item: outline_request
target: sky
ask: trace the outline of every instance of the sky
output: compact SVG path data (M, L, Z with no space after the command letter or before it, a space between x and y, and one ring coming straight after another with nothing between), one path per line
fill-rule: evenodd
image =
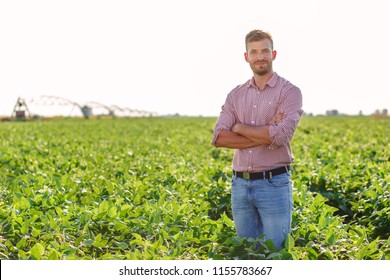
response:
M166 0L121 1L117 0L76 0L58 1L54 0L14 1L0 0L0 115L10 115L19 96L23 98L37 111L39 96L58 96L82 104L92 101L108 105L114 105L164 114L218 116L227 95L235 86L246 82L253 74L244 59L245 46L244 39L246 34L253 29L262 29L272 34L277 55L273 65L274 71L300 88L303 95L303 108L306 113L323 114L332 108L346 114L370 114L379 109L390 109L390 90L388 86L390 61L390 41L387 36L390 23L386 0L275 0L271 1L255 0L198 0L194 1ZM58 106L42 104L40 108L59 110Z

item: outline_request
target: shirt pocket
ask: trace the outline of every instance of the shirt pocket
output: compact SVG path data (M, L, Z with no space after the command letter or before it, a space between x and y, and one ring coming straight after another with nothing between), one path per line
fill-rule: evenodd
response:
M270 124L271 121L274 116L279 112L280 102L277 98L273 100L267 100L261 103L260 107L259 105L258 116L259 120L258 120L262 125L266 125Z

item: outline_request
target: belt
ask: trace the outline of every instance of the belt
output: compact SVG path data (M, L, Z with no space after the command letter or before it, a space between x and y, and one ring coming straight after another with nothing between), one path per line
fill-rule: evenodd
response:
M286 173L290 170L290 166L286 165L288 166L284 166L277 168L273 169L259 172L238 172L233 170L233 174L234 176L242 178L246 180L266 179L272 179L273 176L279 175L285 173Z

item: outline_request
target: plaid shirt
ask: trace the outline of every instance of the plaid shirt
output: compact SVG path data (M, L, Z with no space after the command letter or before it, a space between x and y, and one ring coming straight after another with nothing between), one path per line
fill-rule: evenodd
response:
M262 91L257 87L253 78L249 80L244 84L238 86L229 93L223 106L214 130L212 144L215 145L218 135L221 130L230 130L235 123L240 123L253 126L260 126L269 125L270 136L272 140L272 144L268 146L262 145L244 149L236 149L234 154L233 165L233 169L237 171L243 171L256 172L271 169L279 166L288 165L293 162L293 157L290 145L294 133L303 112L302 107L302 95L300 89L285 79L279 76L274 72L272 76L267 83L266 87ZM269 124L273 116L279 112L286 113L286 118L281 122L277 124Z

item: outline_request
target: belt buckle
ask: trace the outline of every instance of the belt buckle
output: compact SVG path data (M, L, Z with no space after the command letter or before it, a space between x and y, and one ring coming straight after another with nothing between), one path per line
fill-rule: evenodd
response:
M248 172L243 172L243 179L248 180L250 179L250 173Z

